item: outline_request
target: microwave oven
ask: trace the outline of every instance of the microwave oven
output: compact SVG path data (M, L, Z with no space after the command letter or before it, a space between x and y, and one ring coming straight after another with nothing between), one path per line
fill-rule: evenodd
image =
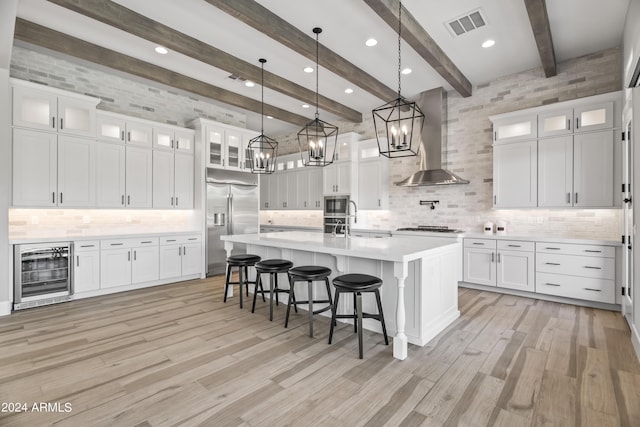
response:
M348 215L350 196L325 196L324 201L324 217L339 216L344 216Z

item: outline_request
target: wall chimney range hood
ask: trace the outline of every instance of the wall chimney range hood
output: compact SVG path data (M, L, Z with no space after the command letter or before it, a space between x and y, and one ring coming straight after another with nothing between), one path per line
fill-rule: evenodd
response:
M447 116L446 91L441 87L421 93L417 103L425 115L424 125L421 131L421 139L419 148L420 162L420 170L402 181L396 183L396 185L409 187L418 186L427 186L461 184L468 184L468 181L443 168L441 163L442 153L442 146L445 145L447 132L446 125Z

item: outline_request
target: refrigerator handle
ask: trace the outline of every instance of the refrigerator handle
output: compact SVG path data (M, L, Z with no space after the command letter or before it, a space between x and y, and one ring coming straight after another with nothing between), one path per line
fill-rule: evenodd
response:
M230 193L227 200L228 200L227 215L227 232L229 235L233 234L233 193Z

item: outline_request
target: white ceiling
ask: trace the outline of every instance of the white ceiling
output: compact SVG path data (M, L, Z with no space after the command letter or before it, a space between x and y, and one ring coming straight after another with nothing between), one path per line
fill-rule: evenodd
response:
M404 0L403 4L420 23L474 86L503 76L540 66L540 61L523 0ZM259 3L313 37L312 27L323 27L320 42L393 89L397 89L397 34L361 0L258 0ZM114 0L119 4L258 66L258 58L263 57L268 60L265 69L315 91L315 73L303 73L303 68L314 63L202 0ZM249 88L228 78L229 73L174 52L164 55L156 54L152 43L42 0L19 0L18 16L22 18L70 35L255 99L260 99L260 86ZM629 0L546 0L557 62L621 44L624 22ZM350 82L320 68L320 93L367 115L372 109L389 100L381 100L359 88L356 81ZM402 95L411 97L425 90L440 86L452 91L451 86L441 77L415 52L403 41L402 50L402 66L411 68L414 72L402 78ZM482 11L488 25L456 38L446 29L445 22L478 8ZM314 110L301 108L303 102L265 88L265 102L301 115L313 117ZM296 130L296 126L275 120L266 120L265 133L276 135ZM246 112L249 128L260 129L260 114ZM488 38L495 39L497 45L485 50L479 45ZM374 48L365 47L364 40L373 36L380 42ZM322 120L333 121L338 118L321 110ZM348 87L355 89L351 95L343 91Z

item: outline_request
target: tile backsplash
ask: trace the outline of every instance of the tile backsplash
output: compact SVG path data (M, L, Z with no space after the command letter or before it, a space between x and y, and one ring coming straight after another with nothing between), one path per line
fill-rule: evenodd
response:
M138 234L189 231L198 230L193 211L165 210L122 210L78 209L9 209L9 239L89 236Z

